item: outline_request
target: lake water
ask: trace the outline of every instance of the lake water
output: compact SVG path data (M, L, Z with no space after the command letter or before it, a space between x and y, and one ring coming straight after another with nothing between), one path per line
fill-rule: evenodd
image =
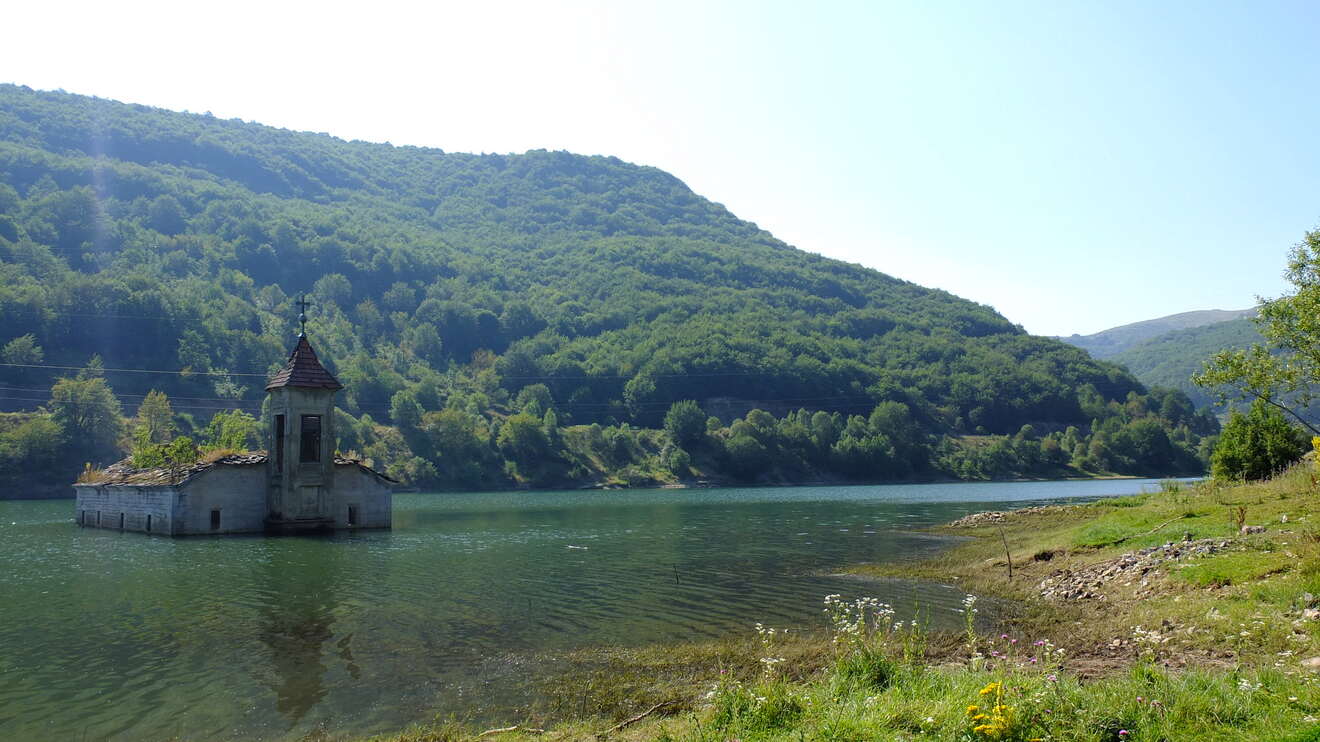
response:
M875 595L908 616L917 604L934 625L955 626L962 591L946 585L851 579L830 574L845 565L923 557L948 542L913 530L985 509L1155 490L1154 480L875 486L395 495L393 530L320 538L233 537L172 539L76 527L72 501L0 501L0 740L272 739L296 738L324 723L338 731L381 732L449 713L498 714L527 678L521 659L569 648L701 639L750 632L755 621L774 626L821 626L822 597L830 593Z

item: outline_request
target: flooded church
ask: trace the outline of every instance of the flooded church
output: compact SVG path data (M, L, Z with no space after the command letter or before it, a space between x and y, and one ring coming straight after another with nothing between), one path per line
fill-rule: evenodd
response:
M321 363L303 331L283 368L268 381L265 426L268 450L229 456L167 469L132 469L127 459L109 467L92 481L76 483L76 520L80 526L130 530L171 536L267 532L298 533L346 529L391 528L393 480L360 462L335 455L334 405L336 393L343 387Z

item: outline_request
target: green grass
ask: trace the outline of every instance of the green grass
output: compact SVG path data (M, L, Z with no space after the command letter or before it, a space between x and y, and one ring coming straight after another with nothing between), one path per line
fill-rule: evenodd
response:
M800 683L774 678L716 683L697 707L685 713L652 716L614 736L625 739L653 739L677 742L749 742L911 740L969 741L991 738L974 733L967 706L976 705L984 713L996 697L979 693L994 681L1002 684L1010 721L999 740L1022 742L1027 740L1242 741L1309 739L1297 732L1314 724L1305 720L1320 713L1320 688L1308 679L1272 670L1245 672L1171 671L1141 663L1129 671L1086 683L1065 672L1020 668L934 668L917 665L901 666L887 686L879 690L826 671ZM451 721L428 738L422 729L388 739L398 742L472 739L480 730L456 731ZM602 719L593 725L580 720L555 728L557 739L589 739L613 725ZM498 737L505 740L542 739L543 735L512 732Z
M1281 553L1244 552L1212 556L1189 564L1173 573L1177 578L1201 587L1213 586L1220 587L1241 584L1286 571L1294 561Z

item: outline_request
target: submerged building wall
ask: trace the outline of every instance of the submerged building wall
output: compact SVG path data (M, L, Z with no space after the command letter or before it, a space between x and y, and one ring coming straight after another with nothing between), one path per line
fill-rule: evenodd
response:
M267 505L266 469L264 465L220 466L209 470L186 482L181 488L184 496L180 500L176 518L180 525L179 534L214 534L262 532L265 528Z
M76 484L75 520L80 526L129 530L168 535L176 535L175 504L181 495L175 486L133 486Z
M217 466L177 485L99 484L76 484L75 519L80 526L144 532L167 535L219 534L260 532L264 530L266 509L265 466Z
M81 527L95 527L175 536L256 533L268 530L268 472L263 458L252 463L215 465L175 485L127 483L76 484L75 520ZM354 463L345 463L334 466L334 477L328 493L334 529L387 528L392 527L392 492L387 482L380 476Z
M333 501L332 508L335 528L392 528L392 489L376 475L363 470L355 464L335 466L334 483L331 493Z

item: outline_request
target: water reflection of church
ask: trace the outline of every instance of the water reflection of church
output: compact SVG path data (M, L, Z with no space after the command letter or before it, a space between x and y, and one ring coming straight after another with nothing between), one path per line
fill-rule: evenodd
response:
M270 664L264 683L275 692L275 709L294 726L299 722L326 697L328 692L326 676L331 655L337 655L354 682L360 678L361 672L352 653L353 633L337 637L334 628L341 576L340 555L332 549L318 550L314 561L303 561L292 568L298 579L290 579L291 565L283 562L292 555L287 552L263 565L270 587L259 610L257 637L269 652Z

